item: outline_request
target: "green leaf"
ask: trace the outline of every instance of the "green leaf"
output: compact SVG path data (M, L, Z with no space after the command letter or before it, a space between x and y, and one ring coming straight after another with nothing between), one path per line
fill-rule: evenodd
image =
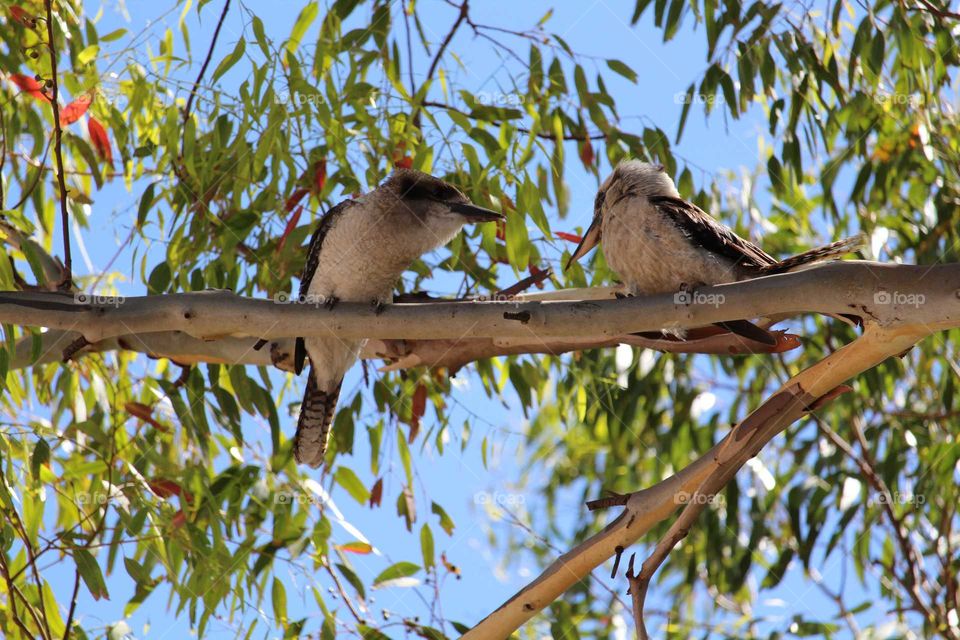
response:
M435 559L434 540L430 528L428 524L424 524L421 528L420 536L421 550L425 569L432 568L435 564Z
M370 497L370 493L353 470L344 466L339 466L334 475L335 481L339 484L360 504L366 504Z
M242 58L245 51L245 40L241 38L238 41L233 51L220 62L211 78L211 83L216 83L218 79L238 62Z
M631 83L636 83L638 79L637 73L625 63L616 59L607 59L607 64L610 69L629 80Z
M286 50L291 54L295 54L301 43L303 37L308 29L317 17L319 10L318 2L310 2L301 10L297 18L286 45Z
M104 578L99 565L94 557L85 549L81 548L77 548L73 550L72 554L81 578L95 600L99 600L102 598L109 599L109 595L105 583Z
M271 598L273 609L275 619L285 626L287 619L287 604L285 588L282 582L276 577L274 577L272 585Z
M452 535L455 526L454 522L442 507L434 501L431 507L431 511L440 518L440 525L447 535Z
M373 587L378 588L383 586L387 583L394 581L398 579L412 576L422 570L419 566L409 562L402 561L392 565L378 575L373 582Z

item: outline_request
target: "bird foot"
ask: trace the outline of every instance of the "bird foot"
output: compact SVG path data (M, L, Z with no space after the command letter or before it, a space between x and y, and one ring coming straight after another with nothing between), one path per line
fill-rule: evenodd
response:
M614 295L615 295L616 299L625 299L634 297L633 293L617 291Z
M375 316L380 316L385 309L386 305L383 301L378 299L374 299L371 304L374 310Z
M92 344L85 337L81 335L67 346L62 353L62 362L69 362L79 351Z
M329 296L325 298L323 305L328 310L333 310L339 302L341 300L335 296Z

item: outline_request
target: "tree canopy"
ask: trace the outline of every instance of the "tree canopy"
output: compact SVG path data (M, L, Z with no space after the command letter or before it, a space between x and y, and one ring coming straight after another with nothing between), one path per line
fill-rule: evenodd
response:
M634 336L645 313L697 320L662 301L603 301L594 316L576 316L578 306L554 307L555 318L584 318L581 341L534 327L497 334L488 305L509 304L537 319L542 299L610 298L614 278L601 253L562 271L588 218L569 207L573 196L590 201L597 185L621 159L638 158L663 163L685 197L780 257L859 231L869 237L865 258L932 266L956 262L960 211L960 119L957 114L960 16L938 0L803 3L640 0L609 18L672 40L684 34L706 45L703 70L676 99L676 121L654 122L612 86L629 82L639 97L657 92L644 69L664 44L643 41L643 52L580 53L552 28L549 4L532 24L482 22L476 2L301 1L290 23L238 0L178 0L166 8L126 8L158 20L107 31L102 10L77 0L23 0L3 7L0 38L0 290L2 409L0 433L0 630L9 638L123 637L140 607L156 606L204 637L458 637L481 621L448 614L475 577L462 572L465 531L480 525L494 567L548 567L563 551L591 541L613 520L584 502L652 487L691 465L778 397L788 379L815 385L849 369L849 388L790 396L790 420L762 432L764 439L706 494L670 484L670 495L704 500L681 546L672 549L650 587L645 624L659 638L960 637L956 326L949 298L960 281L952 269L810 271L787 279L806 297L787 309L783 286L729 289L730 300L750 302L769 294L762 316L791 322L774 349L749 349L718 336L694 335L688 346ZM462 333L400 336L402 321L372 333L352 385L343 392L324 471L297 468L289 446L304 381L290 374L291 335L271 335L264 350L238 329L254 306L230 307L230 294L285 302L296 289L310 234L322 212L346 197L372 189L397 165L427 171L460 187L475 203L505 213L507 223L470 229L416 263L398 284L397 302L473 297L477 322ZM667 515L651 519L641 543L528 612L516 637L619 638L633 625L625 569L632 552L637 565L675 532ZM693 152L677 153L692 117L719 128L741 120L760 123L755 166L702 168ZM490 495L458 495L427 481L434 461L462 456L486 474L492 458L515 456L512 477L489 476ZM380 535L395 537L402 556L384 552L336 504L369 505ZM494 91L474 76L457 52L468 45L499 61ZM202 333L176 317L180 301L208 314ZM416 592L416 607L398 616L385 593ZM842 312L849 301L867 330L809 311ZM345 305L342 324L371 322L368 313ZM109 217L117 242L109 247L94 222ZM476 523L458 517L465 501L477 502ZM87 244L108 255L90 270ZM799 605L811 592L826 604L814 610ZM234 315L217 336L217 309ZM418 310L385 314L418 323ZM790 599L774 616L765 600Z

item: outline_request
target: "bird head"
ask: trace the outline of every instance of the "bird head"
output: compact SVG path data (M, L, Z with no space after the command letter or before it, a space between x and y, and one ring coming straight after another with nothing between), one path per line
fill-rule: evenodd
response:
M388 205L391 213L390 226L392 236L400 240L415 256L443 245L453 238L465 224L506 220L502 214L476 206L456 187L438 178L419 171L401 168L395 170L377 191L377 197L389 199Z
M620 163L602 184L597 193L594 204L594 215L591 223L566 265L565 270L600 243L604 213L624 198L637 196L648 197L664 196L680 197L675 186L664 166L635 160L628 160Z

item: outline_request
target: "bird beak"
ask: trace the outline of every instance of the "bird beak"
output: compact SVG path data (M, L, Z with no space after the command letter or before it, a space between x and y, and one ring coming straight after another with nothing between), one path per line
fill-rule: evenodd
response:
M601 230L602 228L600 215L595 215L593 220L576 249L571 256L563 270L569 269L572 264L577 261L597 245L601 239Z
M469 203L454 203L449 205L451 211L462 216L467 223L479 223L505 221L506 217L501 214Z

